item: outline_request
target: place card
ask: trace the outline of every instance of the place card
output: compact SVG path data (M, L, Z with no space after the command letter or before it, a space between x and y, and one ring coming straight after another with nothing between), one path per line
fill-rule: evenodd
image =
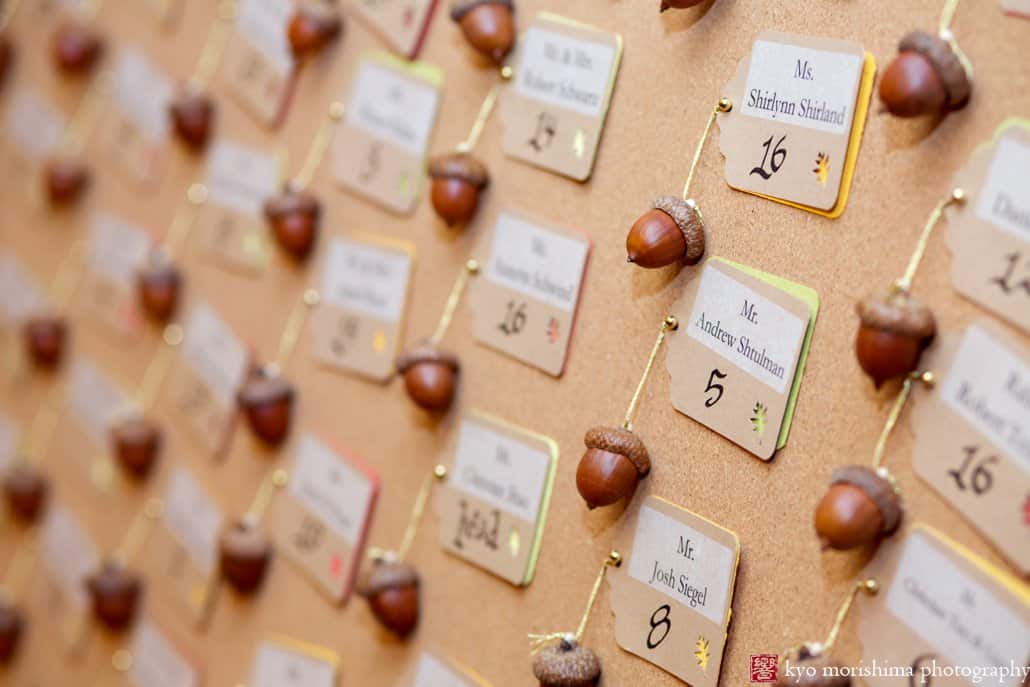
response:
M46 100L44 96L34 88L26 86L17 89L12 93L4 115L4 134L10 149L21 158L19 165L28 162L34 166L39 165L47 159L56 148L62 137L65 129L65 117L56 105Z
M238 0L235 30L236 36L230 39L223 56L223 73L228 83L230 93L241 106L261 123L271 127L278 126L283 119L295 80L296 66L287 37L287 28L294 10L293 0Z
M146 230L114 215L99 212L91 220L86 270L80 288L85 308L94 320L101 323L104 329L121 337L136 337L143 329L143 316L138 304L137 289L138 270L145 264L154 242Z
M937 373L939 382L913 405L913 428L916 438L913 461L917 473L979 528L1025 575L1030 573L1030 348L1004 328L987 320L972 323L962 334L947 333L926 358L926 366Z
M192 310L187 321L179 361L168 382L172 411L179 422L200 446L212 453L218 454L227 443L237 413L236 394L244 380L250 364L249 350L230 328L208 304L201 303Z
M623 40L619 34L608 32L547 12L538 13L519 41L514 60L514 83L506 89L502 99L504 128L502 146L507 155L579 181L585 181L591 176L622 56Z
M368 53L363 56L354 79L344 118L337 130L333 166L335 178L343 187L393 212L409 214L415 210L425 180L425 161L440 102L445 75L439 67L422 62L407 62L383 53Z
M1030 172L1030 120L1010 119L1001 124L990 141L977 149L966 166L955 175L954 186L966 192L966 203L952 209L948 219L947 242L952 254L951 271L952 283L959 292L1030 334L1030 203L1024 183Z
M349 598L364 556L365 544L380 486L379 476L372 468L346 452L336 450L309 433L300 439L287 490L277 498L270 530L277 550L309 576L316 585L336 603L344 603Z
M623 649L641 657L695 687L713 687L718 684L732 610L732 604L740 555L740 544L736 534L692 512L655 496L649 496L628 519L617 539L616 547L623 555L622 566L608 572L617 643Z
M720 146L725 159L725 179L733 188L831 218L839 217L845 209L869 106L876 69L875 58L857 42L766 31L758 34L749 56L741 60L733 80L726 85L722 94L732 102L732 111L719 114Z
M666 364L671 376L671 397L674 407L766 461L786 444L819 305L818 295L812 289L714 256L706 262L699 278L691 283L670 310L679 322L679 329L668 333Z
M201 672L196 662L180 649L179 643L165 632L158 624L148 617L142 617L135 625L129 651L133 657L126 673L126 681L135 687L200 687L202 679Z
M454 457L445 484L440 487L434 501L440 520L440 543L445 550L496 575L517 586L527 586L533 579L548 510L558 458L558 446L553 440L482 412L472 411L462 419L453 448Z
M379 0L351 0L348 8L370 27L387 45L389 49L408 60L414 60L422 48L434 12L439 3L435 0L397 0L386 2Z
M1018 687L1025 682L1026 659L1030 654L1030 594L1025 583L984 561L926 524L916 524L903 540L886 540L864 574L879 581L880 592L856 605L864 665L876 664L911 670L911 677L898 677L881 674L863 675L863 681L872 687L895 687L900 684L966 687L989 683L1003 687Z
M21 438L21 430L15 419L5 413L0 412L0 474L6 474L8 470L18 456L19 449Z
M57 628L58 635L67 652L79 648L89 626L91 608L89 595L83 581L98 568L100 559L97 546L77 517L61 503L50 504L39 535L39 561L42 574L35 577L40 583L41 603L33 605L40 610L39 616L44 622Z
M394 362L401 339L415 255L414 246L408 243L372 237L333 238L328 241L321 279L320 302L312 317L312 330L314 334L314 355L321 362L333 368L355 373L379 382L386 382L394 374Z
M271 639L263 641L258 647L252 666L248 687L337 687L339 680L340 660L338 655L330 649L287 637L277 636Z
M404 687L490 687L489 683L454 661L442 657L432 652L423 651L419 656L412 669L410 669L399 684Z
M80 356L74 360L69 373L66 390L67 405L70 415L92 445L93 455L88 451L81 450L68 454L81 464L101 486L106 482L106 474L91 472L108 464L107 456L111 444L110 431L116 422L133 408L132 398L107 374L96 365Z
M1030 18L1030 0L1001 0L1001 6L1007 14L1024 18Z
M470 302L476 313L474 331L477 340L556 377L561 375L565 366L591 244L589 237L582 232L531 219L520 213L508 210L500 213L496 219L484 272L472 285Z
M280 192L283 162L280 157L220 139L213 147L208 156L206 179L207 197L198 214L196 228L205 256L221 266L251 276L257 276L263 273L269 262L272 249L264 222L263 207L266 200Z

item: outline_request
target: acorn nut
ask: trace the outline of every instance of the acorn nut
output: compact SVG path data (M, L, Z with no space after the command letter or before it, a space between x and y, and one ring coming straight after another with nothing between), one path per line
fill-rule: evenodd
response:
M397 561L380 560L375 562L374 566L359 588L359 594L368 600L372 613L382 625L402 639L410 635L417 626L419 618L419 589L420 583L417 571L410 565Z
M577 489L590 509L611 505L621 500L632 496L640 479L649 473L651 465L647 449L642 440L628 429L598 426L587 431L584 440L587 450L579 462L576 475Z
M451 11L451 19L459 25L468 43L478 52L497 64L501 64L514 47L517 33L514 18L514 3L510 0L461 0L453 5Z
M160 449L162 436L158 427L152 422L142 417L133 416L116 423L111 430L111 437L117 462L127 475L136 480L141 480L148 476L157 458Z
M91 174L89 168L79 159L68 157L57 157L47 162L44 172L45 191L49 202L52 207L59 208L69 207L77 202L91 182Z
M295 396L294 387L281 376L260 373L251 375L237 394L238 403L243 411L252 432L260 439L271 446L280 446L288 435L291 423L292 408Z
M431 202L436 213L447 225L452 227L466 224L472 219L477 210L480 194L489 184L489 175L485 164L470 154L462 152L454 152L435 157L429 162L428 171L431 181Z
M705 253L705 226L700 212L693 200L686 200L673 196L662 196L655 201L652 209L641 216L633 225L626 238L627 261L645 268L656 268L680 262L692 265L697 263Z
M120 631L128 627L134 618L139 599L142 593L143 584L139 576L128 570L117 560L106 560L99 569L87 578L86 585L92 599L94 617L109 630Z
M142 310L147 317L160 324L167 324L174 316L178 304L182 281L180 271L166 258L160 254L151 256L146 265L137 273L137 290L138 300Z
M301 58L314 55L320 52L330 43L338 38L342 32L344 22L336 11L326 6L316 6L312 3L303 3L294 13L288 25L288 40L294 57Z
M902 516L902 508L899 494L890 481L869 467L861 466L849 466L835 470L830 486L815 510L814 523L817 534L824 546L838 550L850 550L876 541L892 534L899 526Z
M0 663L8 663L14 656L25 625L24 617L19 608L7 600L0 598Z
M272 554L272 545L258 527L244 519L231 524L222 534L219 541L219 561L222 577L240 594L250 594L259 588L265 576Z
M100 57L103 51L103 42L100 36L90 27L81 23L69 22L61 25L54 34L52 42L52 50L54 61L59 70L68 75L79 75L91 70Z
M596 687L601 677L601 664L595 653L589 649L578 645L573 639L563 639L559 643L545 648L536 655L533 662L533 672L541 687Z
M880 99L890 113L900 117L914 117L960 109L966 105L971 95L972 83L959 57L946 40L924 31L913 31L902 38L898 47L899 54L884 72L879 89Z
M277 243L285 252L298 261L302 261L310 255L317 239L321 215L321 204L314 196L306 192L287 190L264 203L264 213Z
M830 656L821 654L813 654L807 646L789 651L785 658L790 665L799 667L793 674L788 674L782 664L774 687L850 687L851 681L848 671L842 671L844 664Z
M861 367L872 379L877 389L887 380L903 376L916 370L922 353L931 343L936 333L935 317L929 308L903 291L892 289L886 293L874 294L859 302L856 308L860 322L855 344L856 356Z
M208 94L192 88L188 86L184 86L178 91L169 105L169 112L175 133L179 140L192 150L197 151L204 149L209 141L212 130L215 111L215 104Z
M7 507L10 513L19 521L26 524L35 523L44 510L49 492L49 483L46 477L28 462L19 461L8 470L3 481L3 492Z
M457 357L447 352L440 350L428 342L423 342L404 352L397 359L395 365L398 372L403 375L407 394L412 401L421 408L432 413L442 413L449 408L454 398L460 366Z
M669 9L686 9L701 4L707 0L661 0L660 8L660 12L664 12Z
M30 358L37 368L47 370L53 370L61 363L68 335L67 327L63 319L52 316L35 316L28 319L23 326L24 342Z

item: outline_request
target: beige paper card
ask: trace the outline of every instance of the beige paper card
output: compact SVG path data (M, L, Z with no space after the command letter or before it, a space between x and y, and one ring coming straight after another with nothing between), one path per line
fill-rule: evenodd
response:
M668 334L666 365L672 377L670 393L675 408L721 434L764 460L770 460L780 444L780 434L794 390L796 373L812 315L810 306L803 298L764 281L718 258L706 262L700 277L692 282L672 307L671 312L679 321L679 329Z
M57 106L45 99L44 95L31 87L27 86L16 89L10 94L3 121L4 136L10 148L22 158L22 162L27 161L34 165L39 165L53 152L63 135L66 121L65 117Z
M606 32L547 12L538 13L517 44L513 81L503 94L503 149L507 155L581 181L586 181L591 175L622 57L623 41L619 34Z
M489 683L457 663L430 651L423 651L413 666L406 673L398 684L398 687L490 687Z
M143 617L136 623L129 650L132 657L131 664L125 674L126 681L134 687L200 687L202 677L200 667L178 647L177 642L149 617Z
M323 592L336 603L344 603L349 597L362 561L367 536L379 491L379 477L375 471L346 452L337 451L310 434L305 434L300 441L286 492L277 498L270 528L277 550L307 574Z
M87 269L80 289L86 310L109 331L123 338L134 338L142 331L143 317L138 304L136 283L138 270L145 262L154 243L146 231L116 216L108 214L96 214L91 222L87 261Z
M43 583L43 596L45 612L39 615L58 628L58 633L67 650L71 651L79 647L90 620L90 600L83 580L97 569L100 560L98 550L93 540L75 515L63 505L57 503L50 506L40 532L39 547L39 560L44 574L39 577Z
M48 308L46 292L35 276L13 252L2 251L0 255L0 324L5 329L16 329L27 318Z
M1006 13L1027 18L1030 18L1030 0L1001 0L1001 4Z
M445 550L489 571L515 585L526 586L532 581L546 520L558 457L558 445L551 439L517 427L487 414L474 411L464 417L459 428L446 483L434 499L440 519L440 542Z
M622 566L608 572L617 643L623 649L639 656L695 687L714 687L718 684L729 625L740 552L739 540L735 534L706 519L658 497L648 496L636 513L629 517L617 540L617 548L623 555Z
M440 0L350 0L349 8L376 32L392 51L409 60L414 60L421 49L430 25L430 21Z
M328 243L321 279L320 303L312 318L314 337L314 354L319 361L334 368L351 372L382 382L387 381L394 372L394 360L402 336L411 276L414 265L414 246L408 243L371 237L351 238L333 237Z
M479 341L554 376L560 376L565 367L583 279L591 246L589 238L583 233L531 219L520 213L508 210L500 213L496 220L484 272L471 287L471 303L476 312L474 334Z
M241 106L261 123L271 127L278 125L284 116L295 78L295 63L287 38L287 26L294 10L293 0L240 0L237 7L236 34L230 41L223 57L223 75L228 82L230 93Z
M1025 575L1030 573L1030 348L998 324L985 320L975 322L960 334L949 334L936 348L926 364L938 374L938 383L913 408L913 427L916 437L913 461L918 474L979 528Z
M1030 199L1026 191L1026 181L1030 176L1030 120L1011 119L1001 124L991 141L975 151L968 164L956 174L954 185L967 193L967 202L949 215L947 241L952 254L951 275L955 289L1030 334Z
M264 201L280 191L281 161L278 157L220 139L215 145L208 158L206 182L207 197L199 212L195 229L206 256L221 266L248 275L257 276L263 273L269 262L272 250L263 214Z
M252 664L250 680L246 683L249 687L338 687L339 679L340 661L336 653L329 649L286 637L275 637L260 643Z
M333 168L336 180L340 185L393 212L408 214L414 211L424 184L426 156L439 105L445 74L438 67L422 62L405 62L384 53L368 53L363 57L353 81L344 119L336 132Z
M725 159L725 179L731 187L831 217L839 216L844 209L875 75L875 60L856 42L765 31L756 38L749 56L741 60L733 80L727 84L722 95L732 101L732 110L719 115L720 146Z
M1023 582L994 567L926 525L917 524L903 540L886 540L865 572L880 583L879 593L856 604L864 666L890 666L908 674L902 676L868 675L863 681L872 687L909 687L916 684L937 687L972 687L988 683L1002 687L1017 687L1024 683L1026 662L1030 652L1030 593Z

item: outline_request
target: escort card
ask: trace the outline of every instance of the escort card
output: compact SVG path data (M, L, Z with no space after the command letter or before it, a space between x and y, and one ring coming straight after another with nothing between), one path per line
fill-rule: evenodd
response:
M295 63L287 37L287 27L294 10L294 3L290 0L240 0L237 7L236 35L227 45L222 61L230 92L240 105L260 122L268 126L277 126L283 118L295 78Z
M913 462L917 473L965 515L1025 574L1030 573L1030 350L1004 328L987 321L972 323L961 335L947 334L926 362L939 376L937 385L913 408L913 426L916 437Z
M533 220L513 211L502 211L496 219L485 272L471 287L471 303L476 312L474 334L479 341L556 377L564 370L591 243L588 237L580 232Z
M487 414L473 411L462 419L453 451L454 458L445 483L434 500L440 519L441 546L447 551L485 569L515 585L526 586L532 581L544 529L558 458L558 446L552 439L517 427Z
M453 662L440 657L430 652L422 651L414 667L402 680L400 684L405 687L490 687L486 682L476 676L470 674Z
M14 419L5 413L0 412L0 474L6 474L8 470L18 456L19 447L21 439L21 431Z
M236 394L249 368L249 351L228 326L209 305L202 303L193 309L185 327L185 336L178 364L169 379L170 395L173 411L180 423L204 449L217 454L227 441L236 416Z
M731 609L740 554L740 543L735 534L702 517L655 496L648 496L638 512L630 517L617 540L617 550L623 553L622 566L608 572L617 643L625 650L641 657L695 687L713 687L718 684L731 614Z
M580 181L585 181L591 176L621 60L624 41L619 34L607 32L543 11L537 15L518 43L514 69L514 84L504 92L502 114L504 121L503 149L507 155Z
M44 99L36 90L23 86L12 93L4 117L4 134L12 149L19 154L22 159L34 165L41 164L55 149L63 136L65 125L65 118L58 107Z
M349 9L359 16L374 32L378 34L392 51L409 60L414 60L422 47L434 12L438 4L437 0L398 0L387 2L380 0L353 0L349 4Z
M868 110L876 68L875 59L856 42L765 31L755 39L750 56L740 61L734 79L726 85L723 95L732 101L732 110L718 116L721 133L720 146L725 159L725 178L730 187L832 218L844 212Z
M1030 333L1030 199L1026 195L1025 180L1030 174L1030 120L1009 119L1000 126L991 141L976 150L967 165L956 174L954 185L967 193L967 203L954 209L949 217L947 239L952 255L951 281L959 292Z
M201 674L199 669L178 647L175 641L165 634L159 626L149 618L143 617L136 623L130 647L132 661L126 673L126 680L135 687L201 687Z
M386 382L394 373L394 360L402 337L409 287L414 260L414 248L411 244L374 238L345 238L333 237L328 242L321 280L320 302L312 318L315 356L320 362L337 369L353 372L379 382Z
M278 157L220 139L209 153L206 178L207 198L199 211L196 228L206 256L222 266L250 275L260 275L267 266L272 252L264 223L263 208L265 201L280 191L282 164Z
M962 687L990 683L1004 687L1017 687L1024 683L1026 660L1030 652L1030 595L1024 582L995 568L927 526L918 523L902 541L886 541L865 573L880 582L880 593L857 604L864 665L870 665L874 658L879 665L912 669L913 677L862 676L871 687L919 684L937 687Z
M407 215L414 211L424 183L426 156L439 105L445 74L438 67L422 62L406 62L382 53L369 53L363 57L354 80L344 120L336 131L334 165L335 178L342 186L394 212Z
M141 332L143 321L137 298L137 277L139 269L145 262L154 243L147 231L130 223L119 217L108 214L98 214L93 217L90 230L86 272L80 289L83 295L85 307L96 321L100 322L109 331L121 337L133 337Z
M113 106L103 120L101 138L116 166L136 183L152 187L160 181L167 163L169 132L170 126L168 108L175 86L169 77L138 49L127 49L120 54L114 67L110 101Z
M342 603L348 599L360 567L380 485L378 474L371 468L347 454L335 450L309 433L300 440L287 491L277 498L271 532L277 549L311 578L313 582L335 602Z
M1001 0L1002 7L1006 13L1015 16L1026 18L1030 18L1030 0Z
M673 306L672 313L679 321L679 329L668 334L666 365L672 377L670 393L674 407L765 460L770 460L776 450L786 443L818 308L818 294L808 288L717 257L707 261L699 278L692 282Z
M88 626L90 617L90 599L83 581L90 574L96 570L99 564L99 553L93 540L73 513L60 503L54 503L49 508L39 536L39 561L44 574L37 577L42 583L43 603L34 607L46 610L38 615L58 627L58 633L68 651L78 647Z
M258 648L253 663L248 687L337 687L339 679L339 657L329 649L286 638L276 638L261 643Z

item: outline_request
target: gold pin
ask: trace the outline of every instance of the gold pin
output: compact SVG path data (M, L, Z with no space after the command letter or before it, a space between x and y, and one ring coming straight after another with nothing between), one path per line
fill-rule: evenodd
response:
M879 585L876 579L871 578L855 581L838 610L833 624L827 636L823 642L805 642L784 651L780 657L785 671L791 665L810 666L818 670L828 670L839 669L844 666L831 655L831 651L836 643L842 626L851 608L856 597L860 592L870 596L877 594L879 590Z

